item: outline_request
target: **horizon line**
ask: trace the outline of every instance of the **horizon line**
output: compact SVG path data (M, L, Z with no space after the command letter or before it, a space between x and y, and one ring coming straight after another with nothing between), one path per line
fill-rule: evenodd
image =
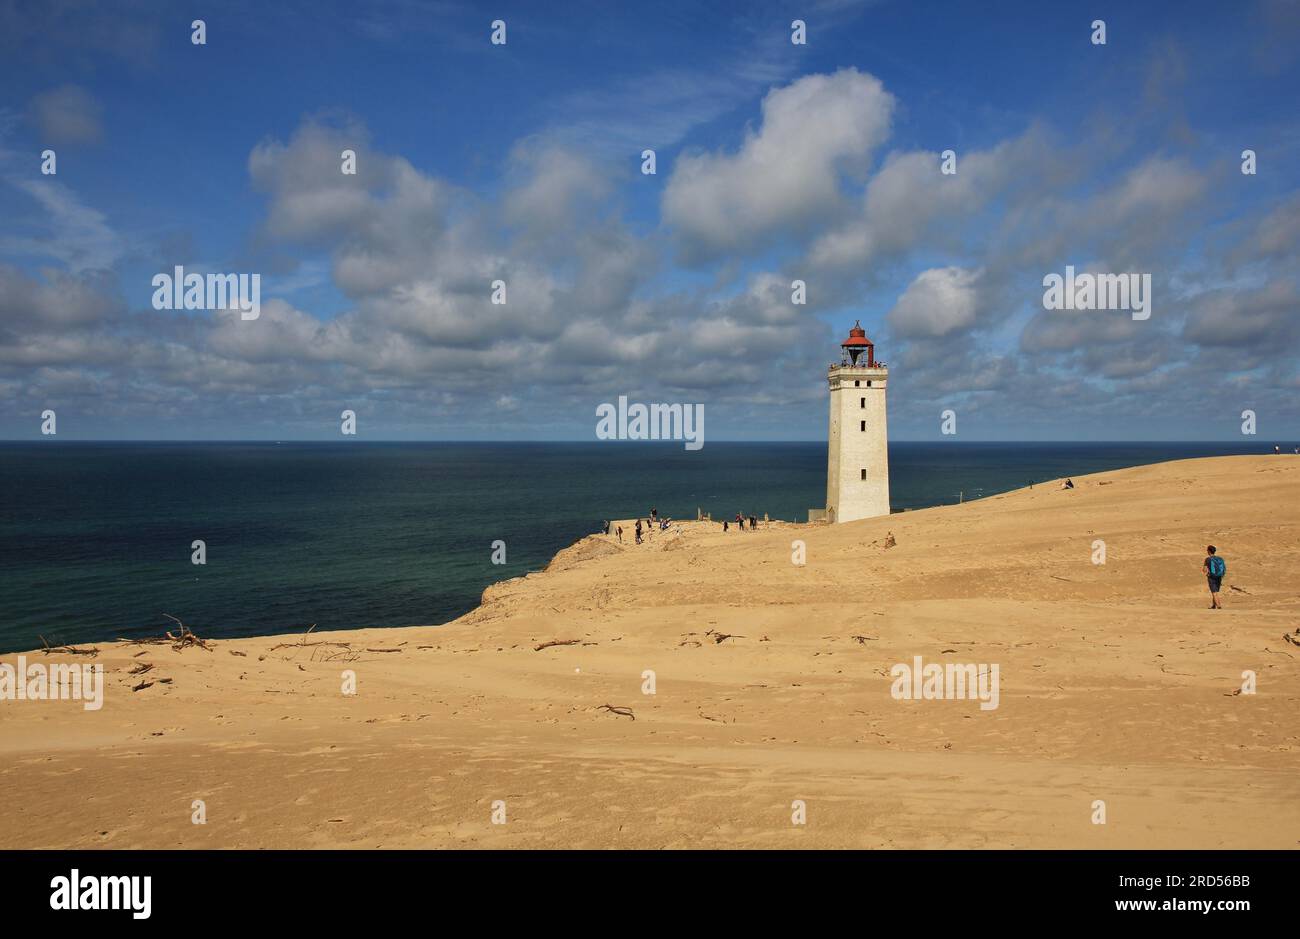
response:
M463 438L379 439L287 438L280 439L264 438L72 438L49 440L46 436L19 438L0 438L0 444L116 443L121 444L270 444L335 443L345 445L384 444L568 444L575 443L608 444L612 442L592 438L508 439ZM887 441L891 443L938 443L951 444L980 443L1088 445L1095 444L1187 444L1212 445L1238 443L1246 446L1250 443L1231 439L1204 439L1194 440L1171 438L1097 439L1093 440L1061 439L968 438L960 439L928 438L904 438ZM828 443L825 439L774 438L770 439L720 439L713 443L757 444ZM619 440L612 443L626 445L681 444L680 440L665 439L661 440ZM1262 442L1258 446L1264 447L1276 445ZM1274 438L1275 442L1287 438Z

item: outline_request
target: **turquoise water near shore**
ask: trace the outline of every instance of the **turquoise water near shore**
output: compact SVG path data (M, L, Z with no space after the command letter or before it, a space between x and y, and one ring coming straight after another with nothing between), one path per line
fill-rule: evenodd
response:
M318 630L444 622L473 608L487 584L543 568L555 552L599 528L603 519L647 514L651 506L672 517L694 518L698 507L719 519L741 513L800 521L825 499L825 443L710 443L700 451L686 452L679 443L49 443L0 443L0 652L38 647L40 634L53 642L84 642L162 634L168 623L161 612L179 616L201 636L220 638L295 631L315 622ZM892 502L896 512L995 494L1046 479L1189 457L1266 452L1261 444L1125 444L961 443L953 442L890 445ZM207 565L191 564L191 543L206 542ZM493 540L505 541L507 564L491 564Z

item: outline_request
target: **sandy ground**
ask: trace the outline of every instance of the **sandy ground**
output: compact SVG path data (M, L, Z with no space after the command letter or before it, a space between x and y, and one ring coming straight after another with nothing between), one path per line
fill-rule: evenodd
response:
M211 650L101 643L108 684L103 709L89 713L76 701L0 701L0 847L390 847L1293 848L1300 844L1300 648L1282 638L1300 627L1300 458L1259 456L1183 461L1078 478L1071 492L1050 483L976 502L830 527L775 525L751 534L696 522L637 546L595 535L560 553L547 571L490 587L480 608L448 626L213 642ZM889 669L918 655L927 661L998 664L1001 700L993 711L972 700L895 700ZM1200 564L1210 541L1228 560L1224 612L1210 611ZM1245 670L1257 675L1257 694L1239 694ZM806 565L792 564L792 540L806 542ZM357 694L341 693L345 669L356 671ZM1094 539L1105 540L1106 564L1093 564ZM796 799L806 805L806 825L791 823ZM194 800L206 803L206 824L193 824ZM1105 802L1106 824L1094 824L1094 801ZM495 801L503 801L506 824L492 823ZM643 693L646 670L654 671L655 695Z

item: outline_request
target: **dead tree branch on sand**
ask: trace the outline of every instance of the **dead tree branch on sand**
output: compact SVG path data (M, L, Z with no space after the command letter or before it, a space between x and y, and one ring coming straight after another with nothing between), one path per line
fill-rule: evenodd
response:
M542 643L534 647L534 651L541 651L546 648L558 646L565 646L578 644L582 641L576 638L571 640L553 640Z
M723 633L712 630L708 630L704 635L711 637L715 644L720 644L726 640L732 638L747 638L740 635Z
M119 641L135 645L154 645L170 643L176 652L192 646L204 649L206 651L212 651L213 647L208 640L203 640L196 635L179 619L164 612L160 614L174 622L180 627L176 633L167 630L162 637L138 638L117 637Z
M311 649L312 653L309 662L334 662L340 659L344 662L354 662L361 656L361 650L352 648L351 642L341 642L325 639L308 642L307 637L312 635L312 629L316 629L316 623L312 623L296 642L280 642L270 647L270 652L277 652L282 649ZM374 649L372 652L386 652L382 649Z
M626 716L635 721L635 717L631 707L615 706L609 704L605 704L598 707L597 710L606 710L620 716Z
M196 646L210 652L211 647L206 640L200 639L179 619L164 612L161 614L176 623L179 628L176 635L169 631L165 633L166 638L172 641L174 650L179 651L190 646Z
M331 641L324 640L312 642L307 642L306 638L314 629L317 624L311 624L300 639L295 642L280 643L271 647L271 651L275 651L286 648L306 648L322 646L334 646L344 648L350 648L351 644L347 642Z
M47 655L55 653L62 653L76 655L86 655L94 657L98 655L100 650L96 647L87 649L65 644L51 646L44 636L39 636L43 645L42 654Z

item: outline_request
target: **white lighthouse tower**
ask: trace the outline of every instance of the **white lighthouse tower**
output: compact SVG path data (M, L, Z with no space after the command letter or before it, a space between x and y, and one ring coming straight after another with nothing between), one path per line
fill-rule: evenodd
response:
M873 345L858 321L841 346L843 352L841 364L829 366L828 375L830 404L826 517L829 522L837 523L890 514L886 410L886 390L888 371L884 364L875 361Z

